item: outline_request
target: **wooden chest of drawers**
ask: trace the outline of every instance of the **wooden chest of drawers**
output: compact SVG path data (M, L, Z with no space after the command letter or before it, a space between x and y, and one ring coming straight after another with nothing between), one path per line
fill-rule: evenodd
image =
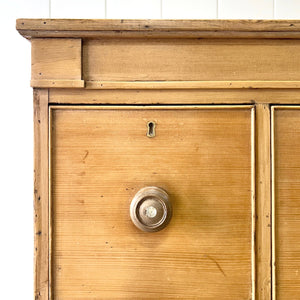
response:
M148 20L74 20L18 19L17 30L32 43L32 86L34 90L35 140L35 299L300 299L300 101L300 21Z

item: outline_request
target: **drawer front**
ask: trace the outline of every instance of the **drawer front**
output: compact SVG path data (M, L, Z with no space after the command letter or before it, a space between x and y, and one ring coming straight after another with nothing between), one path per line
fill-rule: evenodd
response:
M51 145L50 161L51 165L51 290L55 299L222 299L251 299L253 291L253 177L253 108L249 106L198 106L194 107L176 106L161 107L157 106L143 107L52 106L50 111L51 125L50 141ZM129 208L132 200L140 189L149 186L159 187L167 192L173 208L173 216L167 227L157 232L145 232L136 227L131 220ZM149 135L149 122L155 125Z
M274 216L275 228L273 237L275 246L274 249L274 261L276 273L275 279L276 285L276 299L299 299L300 291L300 158L300 107L283 107L273 107L273 155L274 159L273 170L273 186Z

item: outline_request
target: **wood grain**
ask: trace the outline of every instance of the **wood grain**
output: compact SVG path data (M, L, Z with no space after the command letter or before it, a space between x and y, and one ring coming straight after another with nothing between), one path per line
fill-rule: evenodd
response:
M52 291L55 299L172 299L176 298L193 299L200 297L204 299L252 299L252 248L253 236L252 223L253 187L252 118L252 109L245 107L171 107L128 107L123 108L105 107L53 107L51 111L52 124L51 145L51 190L53 235L52 248ZM139 189L151 185L162 187L169 193L173 206L173 220L163 231L152 234L141 232L132 224L129 214L129 206L132 198ZM157 125L155 138L148 139L146 123L154 119Z
M17 29L46 30L112 30L122 30L135 31L139 30L144 31L161 31L165 30L174 31L188 31L192 30L197 31L272 31L278 32L293 31L299 31L300 27L300 20L130 20L126 19L122 20L115 19L117 20L86 19L16 19Z
M274 292L276 292L276 299L298 299L300 294L300 277L299 273L300 267L300 247L299 243L300 237L300 194L299 190L300 182L300 129L300 106L295 107L275 107L273 115L274 132L273 136L274 174L274 196L273 194L275 227L274 234L275 241L274 243L275 249L274 265L276 265L276 277L274 281Z
M55 80L43 79L39 79L37 80L31 80L30 85L32 86L30 87L43 88L84 88L85 84L83 80Z
M49 99L50 103L65 104L242 104L267 103L271 104L280 103L296 104L300 102L300 95L299 90L295 89L232 89L228 90L224 89L220 89L180 90L98 90L76 89L49 89Z
M49 289L49 204L49 193L48 186L49 186L48 143L48 90L44 90L34 89L34 146L35 150L34 163L34 209L35 215L34 219L35 223L34 256L34 262L35 286L34 291L36 300L44 300L48 299Z
M83 42L83 75L85 81L278 81L300 81L299 71L300 65L300 40L235 40L195 39L191 40L173 39L104 39L98 40L90 39Z
M31 87L42 88L82 88L86 87L86 89L115 90L158 90L156 89L163 90L165 89L170 90L178 90L201 89L296 89L300 88L300 81L94 81L74 80L53 80L41 79L39 80L31 80Z
M256 281L256 299L266 300L271 298L271 212L271 160L271 153L270 136L271 132L270 125L270 105L266 104L257 104L255 109L256 121L256 168L255 172L256 180L256 193L255 197L256 205Z
M32 39L31 44L32 48L32 60L31 79L34 80L81 80L81 39L57 39Z
M300 81L86 81L86 89L112 89L114 90L119 89L123 90L124 89L175 89L241 89L264 88L281 89L300 88Z
M168 39L172 38L189 39L212 39L254 39L300 39L300 32L298 31L293 32L289 31L283 32L279 32L243 31L192 31L123 31L119 30L97 31L84 30L80 31L64 30L57 30L53 31L49 30L26 30L18 29L20 34L27 39L38 38L70 38L91 39L114 38L141 38L154 39L161 38Z
M228 38L232 37L241 38L299 38L300 24L299 20L124 20L87 20L83 19L79 20L59 19L18 19L16 22L16 28L22 35L28 38L37 37L87 37L91 38L114 37L145 37L152 38L162 37L166 38L170 37L193 38Z

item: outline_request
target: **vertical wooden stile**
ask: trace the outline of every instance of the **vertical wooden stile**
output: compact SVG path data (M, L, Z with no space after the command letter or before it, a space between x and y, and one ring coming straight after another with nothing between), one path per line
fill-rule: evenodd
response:
M35 149L34 166L34 191L35 229L35 249L34 270L35 268L34 284L35 300L44 300L48 299L49 293L49 222L48 224L49 216L49 191L48 184L49 180L48 175L49 168L48 143L48 89L34 89L34 145Z
M272 255L271 259L272 273L271 290L272 296L272 300L276 300L276 278L275 276L276 272L275 265L276 267L275 260L275 148L274 133L275 135L274 128L274 112L275 108L276 107L272 106L271 111L271 166L272 164L271 171L271 179L272 183L271 196L271 200L272 222Z
M271 189L270 166L271 161L270 144L270 109L269 104L257 104L256 107L256 230L255 234L256 242L256 299L261 300L266 300L271 299L270 286L271 288L271 225Z
M252 296L251 300L255 300L256 290L256 256L255 245L256 219L256 195L255 191L256 183L256 164L255 166L256 158L256 139L255 116L255 108L254 106L251 110L251 199L252 224L251 245L251 263L252 267L251 271L252 283Z

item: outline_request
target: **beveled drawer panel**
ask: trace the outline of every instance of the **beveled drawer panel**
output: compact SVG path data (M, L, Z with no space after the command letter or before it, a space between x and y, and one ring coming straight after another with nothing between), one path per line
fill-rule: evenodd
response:
M278 106L273 109L273 173L274 229L273 239L275 244L273 259L275 270L275 279L274 292L276 292L276 299L298 299L300 294L300 246L299 242L300 238L300 144L300 106Z
M52 249L51 253L52 293L55 299L196 299L250 299L253 291L253 171L253 106L125 106L116 107L104 106L50 106L51 132L50 136L51 148L51 203ZM130 203L137 192L145 186L156 186L168 192L173 208L173 216L166 228L157 232L143 232L132 223L129 212ZM149 137L149 121L156 125L154 134Z

